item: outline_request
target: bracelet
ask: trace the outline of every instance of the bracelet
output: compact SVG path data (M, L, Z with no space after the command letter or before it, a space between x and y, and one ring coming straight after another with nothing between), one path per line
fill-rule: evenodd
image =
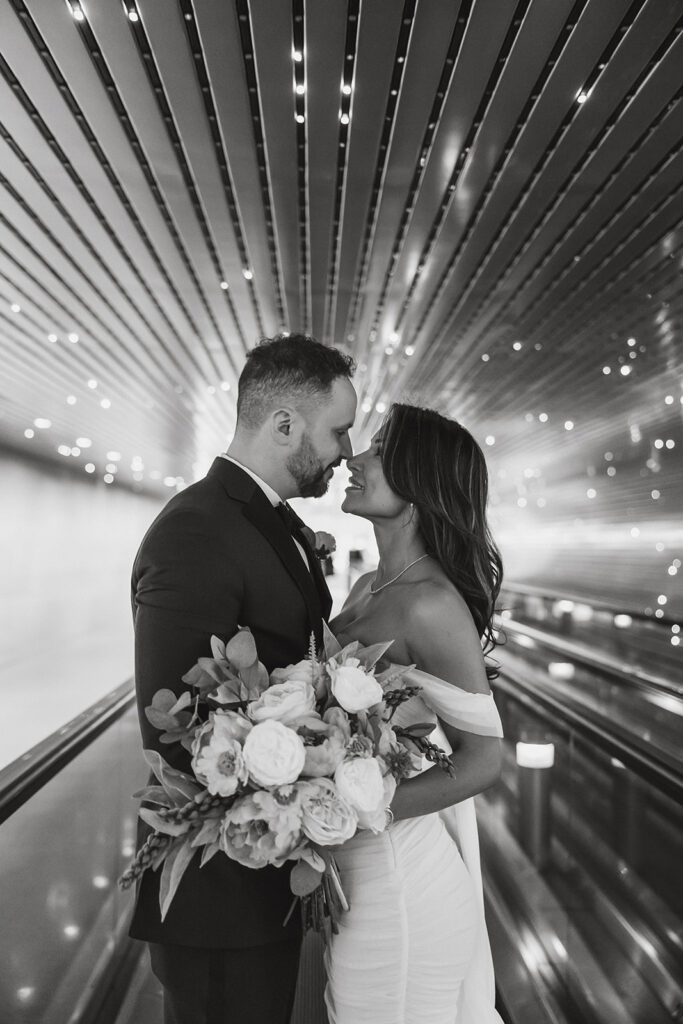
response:
M394 813L390 806L385 807L385 830L389 827L394 823L395 819Z

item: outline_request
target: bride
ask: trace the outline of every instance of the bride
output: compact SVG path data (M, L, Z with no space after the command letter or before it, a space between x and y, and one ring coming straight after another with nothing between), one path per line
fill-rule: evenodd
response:
M466 429L432 411L395 404L366 451L348 460L351 478L342 507L344 511L372 522L380 555L377 571L359 577L331 628L342 644L358 638L365 646L394 637L391 662L413 666L406 679L420 686L421 693L400 707L395 722L422 721L430 714L438 726L430 738L452 753L455 778L433 766L402 783L395 791L383 833L362 832L334 851L350 906L326 952L327 985L325 1000L331 1024L491 1024L500 1020L494 1008L493 976L483 914L477 838L471 797L495 783L501 770L500 723L487 682L497 673L483 658L495 645L491 621L502 574L501 559L486 526L487 472L482 451Z

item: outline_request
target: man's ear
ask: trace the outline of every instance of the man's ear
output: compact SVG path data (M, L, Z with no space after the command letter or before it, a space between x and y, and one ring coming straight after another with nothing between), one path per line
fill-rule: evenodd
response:
M271 435L275 444L285 447L297 446L299 442L300 425L301 417L292 409L285 407L276 410L271 416Z

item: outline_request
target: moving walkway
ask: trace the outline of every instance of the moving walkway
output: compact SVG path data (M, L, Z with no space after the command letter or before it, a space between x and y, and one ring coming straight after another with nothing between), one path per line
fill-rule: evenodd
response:
M604 642L597 648L585 629L551 615L534 618L519 594L505 593L501 608L507 643L497 650L502 670L494 688L507 736L501 783L477 800L488 918L497 972L499 1008L508 1024L659 1024L683 1019L683 897L678 879L683 828L683 754L680 744L683 688L672 671L666 624L644 667ZM120 892L115 882L134 852L136 802L130 797L145 781L132 685L129 681L0 772L0 900L3 908L0 1022L8 1024L161 1024L158 986L148 970L145 948L126 938L132 894ZM542 599L550 606L571 599L550 594Z

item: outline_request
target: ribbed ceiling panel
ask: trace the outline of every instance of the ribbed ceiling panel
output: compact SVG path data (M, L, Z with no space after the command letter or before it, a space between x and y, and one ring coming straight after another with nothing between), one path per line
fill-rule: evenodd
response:
M359 441L375 429L390 401L412 396L462 419L488 449L497 506L540 530L568 523L675 523L681 509L681 346L683 182L683 17L679 0L338 0L125 0L0 0L0 442L84 469L136 488L164 489L192 479L224 444L234 424L235 384L247 350L262 334L303 329L352 353L359 363Z

